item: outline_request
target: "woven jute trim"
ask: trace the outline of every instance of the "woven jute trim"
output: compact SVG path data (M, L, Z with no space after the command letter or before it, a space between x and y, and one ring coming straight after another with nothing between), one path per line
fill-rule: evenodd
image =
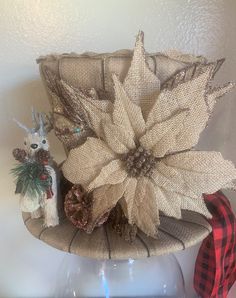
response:
M122 49L114 52L108 53L110 52L105 53L85 52L81 54L78 54L73 52L69 53L57 54L58 53L41 56L35 60L38 64L44 61L53 61L58 60L64 58L85 58L98 59L114 57L132 57L133 53L133 50L127 49ZM147 53L146 55L150 57L153 56L162 56L167 57L166 55L160 52L156 52L154 53Z

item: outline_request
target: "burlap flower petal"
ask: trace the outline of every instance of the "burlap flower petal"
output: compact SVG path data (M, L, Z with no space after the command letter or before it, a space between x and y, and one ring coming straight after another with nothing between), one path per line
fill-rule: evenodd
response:
M197 212L203 215L208 218L212 218L212 216L208 209L207 208L203 197L201 196L200 195L197 199L185 196L181 196L181 209L183 209L192 211Z
M198 198L199 195L194 193L193 191L185 181L181 173L178 169L179 168L174 168L168 165L165 162L161 161L157 163L156 168L154 170L152 175L152 179L157 187L161 189L165 189L166 191L171 192L179 193L183 195L186 195L193 198Z
M104 139L110 148L115 152L119 154L123 154L128 152L131 149L135 148L135 143L132 135L127 131L125 129L111 123L105 122L103 125L104 135Z
M128 183L128 178L121 183L113 185L104 185L98 188L96 188L93 192L93 196L94 200L93 203L92 216L94 223L99 218L112 209L121 198L123 195Z
M147 120L147 129L152 128L157 122L161 122L169 118L173 114L180 109L189 109L189 114L185 121L184 128L178 135L176 145L173 149L174 152L192 148L198 141L200 134L205 127L209 117L208 108L206 102L206 88L211 77L215 64L208 64L202 68L202 73L193 79L178 85L171 90L166 89L162 90L155 104L149 114Z
M79 101L84 113L86 117L87 122L91 129L95 132L98 137L103 137L103 131L101 126L101 122L103 121L107 121L111 120L111 118L109 112L111 112L112 108L112 104L110 101L104 100L99 100L91 99L87 97L84 97L82 93L81 92L77 92L77 100Z
M145 119L150 110L154 103L154 99L156 98L159 93L160 89L160 82L156 75L151 71L147 64L145 60L145 52L143 42L143 32L140 31L137 37L133 57L131 63L128 73L124 81L124 87L127 93L131 100L141 107Z
M145 132L145 122L142 113L141 108L133 103L129 98L126 93L122 85L115 74L113 76L115 94L115 98L113 114L112 115L114 124L121 127L127 131L130 134L134 136L138 137L142 136Z
M184 209L189 210L200 213L208 218L211 218L211 215L206 206L202 196L196 197L184 196L186 195L173 191L167 190L167 189L156 186L155 188L157 199L158 197L158 202L159 210L163 212L166 216L169 216L174 217L180 219L182 216L181 210Z
M97 177L103 167L108 164L112 160L114 160L116 156L108 146L104 142L99 139L95 138L88 138L84 144L77 148L71 150L67 159L62 166L62 170L65 177L71 182L75 184L77 183L81 184L85 187L96 177Z
M230 91L232 91L230 90L236 86L236 84L234 83L230 82L221 87L217 87L212 89L208 92L207 91L206 97L209 110L212 111L217 100L217 99L221 97Z
M210 64L205 67L205 71L198 76L193 79L186 82L181 83L171 90L167 89L163 89L148 116L146 123L148 128L152 127L155 123L163 121L168 118L177 110L181 108L191 108L195 101L200 104L205 103L204 96L205 92L205 88L207 84L212 71L213 66ZM206 103L204 106L206 107Z
M127 176L127 172L122 167L122 163L123 162L118 159L112 161L101 169L100 173L97 176L89 185L87 188L88 192L103 185L109 184L113 185L114 184L118 184L124 181Z
M169 119L160 123L155 124L145 135L140 138L140 144L146 149L151 150L153 155L156 157L163 157L168 151L172 151L176 144L176 135L182 130L184 125L184 121L188 114L187 110L178 112Z
M236 191L236 181L231 181L229 182L225 185L221 188L223 189L228 189Z
M179 177L182 177L182 181L197 195L200 196L204 193L209 194L213 193L217 191L223 187L236 178L236 170L234 166L231 161L224 160L220 152L190 151L186 152L168 156L162 162L178 171L179 173Z
M181 195L175 192L156 186L155 185L156 198L157 196L158 203L158 207L160 211L161 211L167 216L178 218L178 219L181 218Z
M149 179L145 178L138 178L140 179L133 178L129 178L129 182L124 193L124 198L126 205L124 208L124 201L122 206L130 224L136 224L138 228L149 236L155 237L157 233L158 229L159 222L159 208L158 210L156 195L153 183Z

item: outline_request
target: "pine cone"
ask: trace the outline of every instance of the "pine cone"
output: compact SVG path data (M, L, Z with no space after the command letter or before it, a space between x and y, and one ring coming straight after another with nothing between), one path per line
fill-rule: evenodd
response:
M71 189L73 185L73 183L72 183L66 179L61 171L60 172L60 191L63 201L63 206L64 204L64 200L67 194Z
M47 151L43 149L39 149L35 154L35 159L38 163L43 164L47 164L50 158L50 154L49 151Z
M24 149L16 148L15 148L12 153L14 158L18 161L23 163L24 162L25 162L27 158L27 154L25 150Z
M83 230L87 232L90 232L89 224L90 218L91 220L92 203L92 199L91 194L87 194L80 185L74 185L71 189L67 194L65 198L64 208L66 215L71 222L78 228Z
M127 219L125 216L120 204L117 204L112 210L109 217L109 222L111 223L112 227L117 234L127 241L132 242L135 240L137 232L137 227L138 226L129 224Z

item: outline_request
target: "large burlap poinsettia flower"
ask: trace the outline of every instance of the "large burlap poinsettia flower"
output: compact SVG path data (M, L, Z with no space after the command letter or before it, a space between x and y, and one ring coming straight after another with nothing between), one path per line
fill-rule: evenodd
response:
M114 73L113 77L115 94L114 102L98 100L86 97L81 91L77 92L76 96L90 126L95 133L97 137L89 137L85 143L79 147L71 150L68 157L63 166L63 172L66 178L73 183L79 183L88 191L93 191L94 202L93 209L93 218L94 222L119 202L130 224L136 224L142 231L151 236L156 236L159 222L159 210L168 216L181 218L181 208L199 212L207 217L211 217L202 198L202 193L213 193L221 188L232 186L232 180L236 179L236 170L232 163L223 159L220 153L214 152L195 151L191 150L198 141L200 132L204 129L217 97L221 96L233 86L228 84L221 88L210 88L209 83L213 76L215 68L215 63L204 64L199 68L189 68L187 72L179 72L161 88L159 79L149 68L145 60L145 53L143 45L143 34L141 31L137 38L131 65L125 79L122 84Z

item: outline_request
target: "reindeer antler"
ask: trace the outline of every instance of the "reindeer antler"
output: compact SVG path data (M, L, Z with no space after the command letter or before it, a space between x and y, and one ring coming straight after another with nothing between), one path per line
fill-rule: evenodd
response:
M44 123L43 119L43 115L41 114L39 114L39 133L41 136L45 136Z
M31 129L26 127L26 126L17 120L18 119L13 118L13 121L16 122L19 127L23 129L28 133L32 132L31 131Z
M35 110L33 106L31 109L32 111L31 116L32 114L32 120L35 130L38 130L39 128L39 112L38 114Z
M33 106L32 108L31 115L32 116L33 128L29 128L14 118L13 120L18 124L18 126L25 130L27 133L31 133L38 132L41 136L45 136L52 128L51 116L44 113L40 113L35 110Z

